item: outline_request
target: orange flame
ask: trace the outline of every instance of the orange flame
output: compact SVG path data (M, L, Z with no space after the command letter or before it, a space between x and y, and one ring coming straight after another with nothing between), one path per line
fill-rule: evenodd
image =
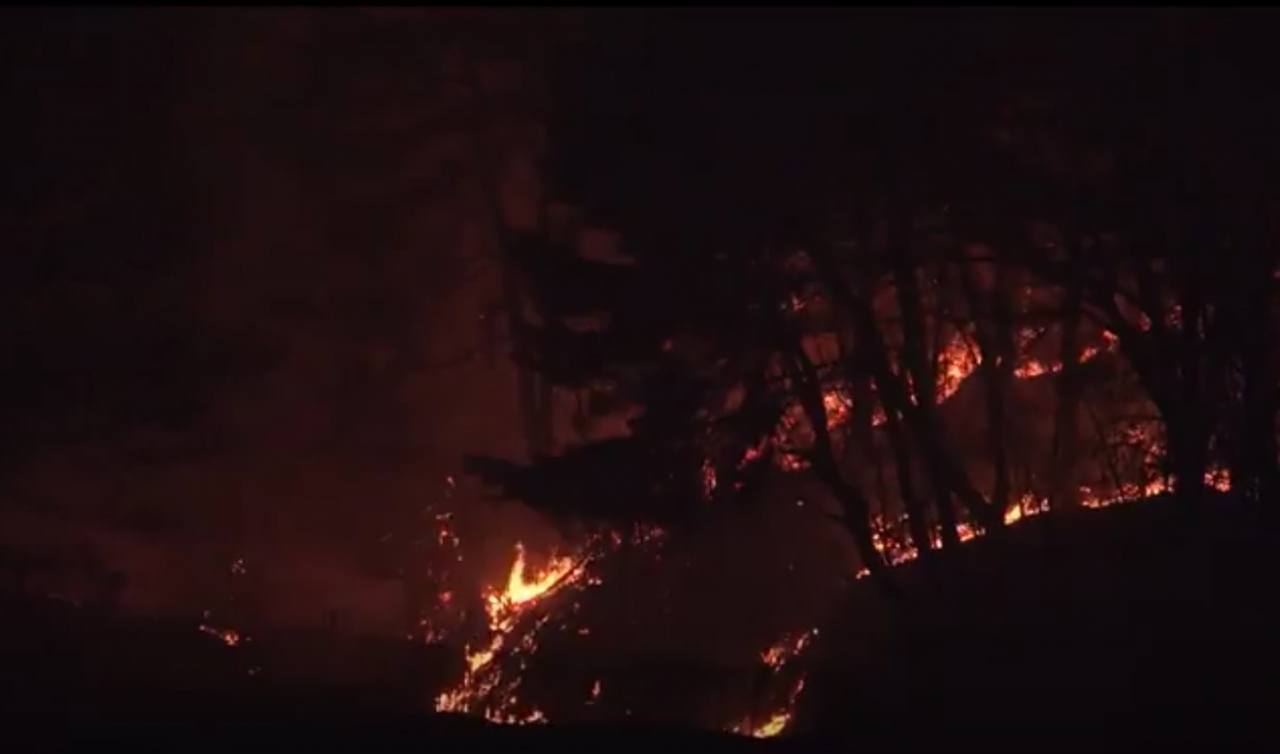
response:
M477 711L490 722L521 724L546 721L545 715L536 708L526 712L519 712L520 701L514 693L520 682L518 673L513 679L504 673L502 659L507 653L525 657L536 650L536 634L547 621L545 616L529 625L522 625L524 618L543 600L584 580L590 556L569 557L553 554L543 569L533 569L528 564L526 552L521 543L516 543L515 558L503 586L491 588L484 594L489 634L487 642L477 647L468 646L466 652L467 669L460 684L436 697L436 711L472 713Z
M619 532L592 541L575 556L551 555L541 570L529 566L524 546L518 545L504 584L483 590L488 637L466 649L466 671L459 684L435 698L436 710L479 714L493 722L521 724L547 720L543 711L522 704L516 693L528 659L537 649L537 636L551 614L535 615L537 608L564 590L595 582L586 575L589 564L625 539ZM782 684L786 691L775 695L773 707L761 715L756 711L728 729L734 733L763 739L783 734L792 724L796 702L806 683L805 675L793 668L818 632L814 629L793 637L785 637L761 653L760 660L768 672L768 685ZM939 403L952 397L979 365L980 355L968 333L956 333L938 354L936 395ZM875 544L893 566L916 559L919 553L898 533L905 532L905 519L880 519L875 522ZM1107 496L1082 486L1080 490L1084 507L1097 508L1165 492L1166 483L1159 479L1138 484L1124 484ZM849 421L853 402L845 385L829 383L822 393L828 424L834 428ZM1061 371L1061 365L1037 360L1025 351L1034 338L1021 333L1015 376L1024 380ZM1009 526L1047 511L1047 501L1027 492L1004 513L1004 522ZM785 450L795 430L803 428L803 413L796 405L783 418L771 441ZM437 517L437 543L456 548L460 542L450 527L447 513ZM1084 348L1082 363L1116 347L1115 335L1103 332L1103 344ZM710 498L717 484L714 466L708 461L701 469L704 493ZM962 543L983 536L980 527L961 523L958 534ZM799 468L805 464L798 454L781 453L777 457L784 468ZM1225 473L1214 471L1206 479L1220 490L1230 485ZM769 440L749 450L739 464L746 464L762 455ZM636 541L660 539L662 531L636 532ZM600 696L600 681L592 684L587 704ZM878 406L872 423L880 425L885 418ZM1143 438L1143 447L1158 448L1149 438ZM935 534L934 546L941 547L941 537ZM444 605L450 596L446 592L441 598ZM864 568L857 577L869 575Z
M779 736L787 730L793 720L796 703L805 686L806 676L801 674L791 682L780 703L761 716L750 715L729 728L728 732L756 738L770 738ZM760 660L769 672L769 684L773 684L804 652L818 633L818 629L812 629L793 637L787 635L760 653Z
M234 629L222 629L203 624L198 627L201 632L214 637L228 647L234 648L239 646L248 639Z

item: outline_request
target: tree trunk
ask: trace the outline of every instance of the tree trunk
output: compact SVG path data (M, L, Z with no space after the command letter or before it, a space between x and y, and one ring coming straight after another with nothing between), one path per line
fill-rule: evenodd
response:
M909 445L902 429L899 415L880 402L885 416L885 430L889 440L896 480L912 543L921 557L928 558L932 552L932 538L929 531L927 508L916 488ZM878 478L883 482L883 475L881 454L875 443L872 420L876 397L872 389L872 377L863 370L850 368L854 374L854 432L862 434L859 440L865 446L867 455L876 466ZM888 496L882 493L881 500L887 500ZM852 358L847 357L846 362L852 365Z
M984 527L999 527L1003 522L1001 515L992 516L991 507L973 487L966 474L950 456L946 448L945 430L936 408L936 378L927 349L924 318L915 268L906 257L904 249L900 248L895 252L894 276L903 323L903 339L902 358L905 369L911 378L915 398L914 410L907 415L914 420L935 492L940 521L953 515L951 499L953 491Z
M1057 399L1050 462L1049 509L1056 511L1078 507L1080 503L1078 476L1079 466L1079 410L1083 387L1080 343L1081 307L1081 293L1075 285L1069 285L1065 294L1060 353L1061 369L1057 381Z
M1170 464L1174 477L1174 494L1192 507L1205 501L1207 491L1205 476L1208 467L1210 431L1200 408L1191 408L1166 420Z
M473 141L473 152L481 167L484 195L494 239L496 261L500 269L503 310L506 316L507 335L513 354L525 353L528 325L525 318L523 294L513 255L520 231L510 228L500 199L501 167L493 159L494 145L483 143L481 133L496 115L484 88L477 64L472 70L471 84L476 102L468 129ZM548 398L550 386L542 386L539 376L519 359L513 359L516 371L517 393L527 457L532 459L548 451L551 420ZM546 232L546 227L532 231L523 232Z
M1242 404L1244 423L1241 440L1247 463L1247 478L1238 480L1236 484L1248 485L1246 494L1272 504L1280 500L1280 471L1277 467L1278 460L1277 437L1277 383L1269 348L1261 344L1257 344L1251 349L1254 353L1245 358L1245 380Z
M870 521L871 510L869 502L861 490L847 480L831 458L818 455L813 462L814 473L830 490L844 512L841 522L853 539L863 563L874 576L883 579L887 572L889 564L875 544L874 534Z
M1159 308L1147 315L1151 321L1147 332L1131 323L1111 300L1100 299L1096 302L1109 318L1112 329L1117 333L1121 349L1165 423L1167 464L1175 478L1175 494L1193 503L1203 500L1205 495L1204 473L1208 465L1208 445L1212 428L1208 421L1208 411L1201 404L1201 340L1197 331L1199 307L1193 292L1186 292L1182 304L1182 325L1176 336L1160 318ZM1147 295L1146 308L1159 306L1154 292ZM1143 290L1155 287L1148 282Z
M1238 338L1243 381L1238 409L1241 419L1236 438L1238 466L1233 472L1232 487L1247 496L1273 504L1280 499L1280 475L1277 442L1278 384L1273 353L1275 344L1274 275L1275 260L1267 251L1267 241L1257 238L1244 253L1249 255L1243 262L1237 285L1241 299L1230 310L1238 313L1228 325Z
M519 359L514 359L514 365L517 372L517 392L526 451L531 460L547 452L546 441L547 413L543 410L539 376ZM524 353L527 328L518 278L514 270L512 261L506 257L505 249L509 248L500 239L498 243L502 276L503 300L507 318L508 337L514 353ZM506 237L508 233L500 232L499 237Z
M793 365L794 382L800 402L813 428L814 434L814 446L809 458L816 476L831 492L843 511L841 523L851 535L864 565L884 586L888 586L887 576L888 564L876 546L871 521L871 505L863 492L853 483L846 479L837 462L829 428L828 418L816 369L797 340L789 355Z
M1201 326L1204 313L1203 302L1197 280L1184 281L1180 312L1179 363L1178 367L1182 390L1182 405L1176 412L1177 420L1169 422L1167 429L1170 436L1168 444L1175 476L1175 494L1191 505L1202 503L1206 496L1205 474L1208 468L1210 439L1212 432L1210 410L1202 403L1207 399L1202 385L1206 345L1201 336Z
M927 432L929 425L922 418L910 399L902 377L892 369L888 355L888 348L871 305L857 294L842 277L838 268L819 251L814 251L813 257L836 302L844 306L851 317L857 338L864 345L868 365L879 396L887 416L895 412L904 419L929 462L927 469L933 479L942 481L934 484L935 490L942 490L938 495L937 513L944 545L958 544L959 540L956 528L955 511L951 506L946 463L936 463L939 457L934 450L942 448L940 440ZM971 505L975 498L981 503L981 497L970 488L970 495L960 495L967 505Z
M1012 397L1012 385L1017 359L1017 347L1014 329L1014 310L1006 286L1005 275L998 270L993 305L993 338L997 360L991 369L991 381L987 391L990 427L990 442L995 468L995 478L991 503L994 509L993 514L1003 526L1005 515L1010 505L1012 493L1010 456L1008 440L1007 403Z
M915 486L914 471L908 442L897 411L884 407L886 419L885 425L892 449L899 490L907 516L908 529L914 546L922 557L931 557L933 544L930 532L926 506ZM954 515L944 520L943 527L944 544L958 544Z
M979 377L982 382L988 415L988 442L994 475L991 503L1003 524L1003 516L1009 505L1010 493L1009 465L1006 441L1005 403L1008 399L1009 370L1015 357L1009 312L999 280L985 298L979 290L969 269L963 269L960 275L980 352Z

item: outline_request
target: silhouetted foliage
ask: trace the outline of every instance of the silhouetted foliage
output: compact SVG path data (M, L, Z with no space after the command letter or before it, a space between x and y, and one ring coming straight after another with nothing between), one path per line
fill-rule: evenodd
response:
M628 444L654 463L636 477L690 475L704 458L709 496L741 497L769 467L813 475L831 492L865 559L876 565L869 521L897 506L918 552L958 542L961 523L993 531L1028 494L1065 508L1081 501L1080 466L1089 459L1082 426L1094 426L1093 445L1110 443L1096 407L1106 384L1135 378L1160 418L1161 435L1145 439L1186 499L1202 499L1207 471L1227 464L1243 490L1276 489L1276 242L1273 188L1260 165L1274 164L1274 146L1243 132L1275 118L1275 110L1231 80L1233 57L1217 52L1243 31L1215 19L1174 35L1161 15L1129 14L1097 33L1061 17L1023 38L999 22L984 26L1001 74L942 83L941 73L965 47L944 43L931 63L890 84L860 71L838 76L814 98L762 112L759 105L789 80L755 79L763 88L747 96L716 75L724 61L704 61L626 91L647 103L642 115L619 103L597 105L606 118L663 134L663 149L601 147L602 135L564 127L565 176L592 213L614 219L636 263L609 266L534 244L518 256L542 324L520 357L560 386L596 393L595 407L635 409ZM950 406L949 339L969 349L983 424L979 440ZM1020 404L1019 367L1040 340L1051 344L1053 406ZM1053 428L1040 460L1018 445L1023 410L1043 411ZM725 28L723 52L752 46L761 17ZM760 52L759 63L795 55L839 67L840 52L782 48ZM704 85L724 106L712 114L687 97ZM1099 45L1096 57L1067 77L1085 38ZM604 324L576 333L565 318L588 314ZM694 484L646 487L697 499ZM575 474L607 476L607 464L584 461ZM887 458L896 470L896 493L883 489ZM853 405L848 419L832 414L835 396ZM1137 35L1149 55L1143 58L1121 40ZM547 459L521 473L554 475ZM608 97L589 87L568 87L580 97ZM696 133L667 133L691 121L702 125ZM862 52L864 64L889 51ZM1113 342L1117 356L1095 357ZM602 152L619 158L601 167Z

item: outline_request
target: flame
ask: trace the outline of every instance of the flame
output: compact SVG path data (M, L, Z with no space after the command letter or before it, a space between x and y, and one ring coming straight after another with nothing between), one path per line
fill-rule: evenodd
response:
M576 573L580 573L584 563L571 557L563 557L553 554L545 568L539 571L528 568L525 550L521 543L517 543L515 559L509 573L504 591L490 593L487 598L490 605L490 616L509 616L518 613L520 607L544 597L561 586L562 582ZM504 618L496 617L500 623Z
M849 419L853 401L846 389L826 389L823 394L824 409L830 425L839 425L844 423Z
M226 629L214 627L207 624L201 624L199 630L204 633L214 637L228 647L234 648L242 645L248 638L233 629Z
M629 532L612 531L591 535L571 554L550 553L539 568L533 565L523 543L515 543L513 560L503 579L481 590L485 622L482 636L466 646L464 675L456 685L437 695L433 701L436 711L476 715L496 724L525 724L546 722L546 713L521 699L518 693L524 671L537 651L539 634L556 616L555 608L564 594L603 583L592 571L594 566L626 544L642 548L663 544L667 533L658 527L636 524ZM436 596L435 606L441 617L456 617L454 592L442 588ZM450 516L432 513L428 519L447 530L448 536L437 538L437 543L451 546L461 540L452 531ZM429 624L423 634L427 639L443 636L445 632ZM599 680L592 686L590 703L599 697L601 689ZM577 636L590 633L585 627L578 627ZM579 603L568 602L575 613Z
M702 462L701 470L704 499L711 500L717 488L717 477L714 463L709 457Z
M762 715L750 715L728 728L728 732L755 738L770 738L779 736L786 731L792 722L797 701L805 686L806 676L802 672L786 685L786 691L781 695L781 699ZM760 653L759 660L768 673L767 685L775 685L804 653L818 633L816 627L795 636L785 636Z
M233 648L238 647L249 641L249 637L241 631L227 624L224 619L218 622L224 624L220 626L215 625L213 620L214 610L205 609L202 615L202 622L197 626L197 630L215 638L227 647ZM246 560L242 557L232 559L228 569L230 576L234 579L239 579L248 575L249 570Z
M952 397L980 365L980 353L971 336L964 332L956 332L937 355L936 400L940 404ZM775 456L775 462L782 470L796 471L807 467L807 462L800 453L788 451L805 444L806 417L799 401L793 401L787 408L773 434L772 443L784 451ZM825 385L822 394L828 428L833 430L844 426L852 416L853 400L847 385L838 382ZM1024 379L1060 372L1061 365L1038 360L1026 353L1026 346L1035 340L1035 333L1025 329L1018 333L1017 341L1022 345L1014 371L1015 376ZM1085 363L1101 353L1115 350L1116 337L1108 332L1103 332L1104 342L1102 346L1088 346L1082 350L1080 362ZM715 468L708 463L702 469L705 496L709 499L716 487ZM872 426L882 426L886 420L883 407L877 404L872 410ZM761 454L757 451L744 458L740 465L748 464Z
M796 703L805 686L806 676L801 674L791 685L782 702L761 718L749 717L728 728L731 733L758 738L771 738L785 733L793 720ZM1098 509L1163 493L1169 489L1166 480L1158 479L1139 485L1124 485L1111 496L1101 496L1082 486L1080 490L1083 507ZM890 524L881 516L875 522L875 545L888 559L891 565L896 566L917 559L919 552L903 539L890 537L891 530L906 531L906 517ZM761 662L771 670L771 680L799 657L817 634L817 629L812 629L795 639L785 638L763 651L760 656ZM1013 525L1048 511L1048 501L1028 493L1020 497L1004 514L1005 525ZM1221 468L1206 472L1205 483L1224 492L1230 488L1229 473ZM963 523L958 526L961 543L981 537L985 533L978 527ZM864 568L856 574L857 579L869 576L870 571ZM942 545L941 536L935 534L933 545L939 549Z
M520 702L515 693L521 680L518 672L513 676L504 672L504 656L514 655L519 672L525 668L528 656L536 651L538 632L549 618L543 615L530 623L524 620L535 607L551 596L583 582L591 557L587 555L563 556L553 553L543 568L536 569L529 566L524 545L516 543L515 556L504 585L486 590L484 597L488 622L488 641L479 646L468 646L466 650L466 671L458 685L440 694L436 700L436 711L447 712L478 713L491 722L511 724L524 724L546 721L545 713L535 708L519 712Z
M553 617L553 599L565 592L601 582L590 575L591 566L629 539L616 531L591 539L571 556L552 552L540 569L531 565L525 547L518 542L504 581L482 590L486 622L485 636L465 648L465 674L456 685L435 697L436 710L479 715L492 722L514 724L546 722L545 712L520 700L521 675L538 648L538 635ZM761 652L759 659L764 676L763 685L770 689L768 709L754 711L726 729L741 735L766 739L784 734L792 724L797 701L807 682L798 662L818 632L812 628L795 636L785 636ZM938 352L936 396L939 403L951 398L980 364L980 355L970 335L960 331ZM746 452L738 464L740 468L765 456L770 443L781 452L772 456L786 470L805 466L794 439L806 430L804 412L795 404L786 412L772 436ZM875 545L894 566L916 559L919 555L907 536L906 517L880 517L874 521ZM1140 483L1118 483L1117 489L1104 493L1082 486L1079 493L1083 507L1100 508L1162 493L1168 488L1165 478L1148 479ZM831 383L823 386L823 405L832 429L848 423L854 404L847 384ZM1015 377L1027 379L1059 372L1062 365L1040 360L1027 353L1038 335L1020 331ZM1013 525L1046 512L1048 501L1027 492L1016 499L1003 516L1005 525ZM451 514L434 514L435 545L457 552L461 541L452 528ZM1101 343L1083 348L1081 363L1116 349L1117 336L1103 331ZM1131 428L1132 443L1153 459L1161 444L1141 428ZM714 465L709 460L701 468L703 491L710 499L718 486ZM662 530L636 528L629 538L639 544L662 540ZM957 526L961 543L983 536L982 528L964 521ZM1218 489L1228 489L1229 477L1216 469L1206 475L1206 481ZM437 596L437 607L445 611L454 604L453 591L441 589ZM601 695L601 682L594 681L585 704L593 704ZM424 625L423 635L429 639L445 635L437 625ZM879 426L885 419L881 406L874 407L872 423ZM933 546L942 547L940 532L933 533ZM578 635L590 633L586 627L578 628ZM863 568L856 577L870 575Z
M939 353L936 394L939 402L950 399L979 365L980 355L970 336L958 332ZM805 685L805 676L801 673L776 707L761 717L749 716L728 729L733 733L760 738L774 737L784 733L793 721L795 704ZM875 545L893 567L914 560L920 555L906 536L906 516L893 519L880 516L873 522ZM1107 495L1083 486L1079 488L1082 507L1097 509L1154 496L1169 491L1167 478L1153 478L1140 483L1124 482ZM785 638L764 651L760 659L770 670L772 679L801 654L816 630L793 641ZM1014 368L1015 378L1026 379L1061 372L1062 364L1039 360L1027 353L1028 346L1035 341L1035 333L1020 332L1018 362ZM825 386L823 398L829 428L836 428L847 422L851 414L852 401L844 385ZM1048 500L1025 492L1005 512L1003 518L1005 525L1013 525L1049 510ZM1143 451L1144 468L1152 468L1151 461L1163 451L1163 443L1139 426L1127 429L1128 441ZM1080 363L1085 363L1104 353L1115 352L1119 338L1112 332L1102 331L1100 344L1084 346L1080 355ZM785 450L793 433L801 422L799 410L787 411L774 436L774 442ZM1213 469L1205 474L1205 483L1223 492L1230 488L1229 474L1223 469ZM960 522L957 533L962 543L981 537L985 531L972 523ZM798 455L783 452L778 463L785 469L800 469L806 464ZM882 408L877 406L872 420L874 425L881 425L885 419ZM935 532L932 538L934 548L942 548L941 533ZM858 579L868 576L869 571L863 567L856 575ZM708 487L714 489L713 472Z
M979 353L970 336L962 332L957 332L939 354L937 375L936 393L938 402L946 400L956 393L962 384L979 365Z
M1082 508L1098 509L1139 500L1169 492L1170 488L1168 481L1161 478L1142 483L1125 483L1109 495L1100 494L1085 485L1079 488ZM875 546L894 566L917 559L919 552L899 533L906 531L906 516L890 519L879 515L874 522L876 533L874 539ZM1003 519L1006 525L1012 525L1049 511L1048 500L1028 493L1018 499L1004 514ZM1228 470L1215 468L1206 472L1204 479L1206 484L1222 492L1230 490L1230 476ZM959 538L962 543L981 537L985 532L978 526L962 522L957 527ZM942 548L942 538L935 534L932 540L934 548ZM855 575L863 579L871 573L864 567Z

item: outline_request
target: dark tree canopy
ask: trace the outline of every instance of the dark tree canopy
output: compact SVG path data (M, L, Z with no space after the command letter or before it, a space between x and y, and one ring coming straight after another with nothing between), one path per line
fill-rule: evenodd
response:
M476 461L472 468L516 497L588 511L663 518L718 496L738 496L777 453L791 453L832 492L866 560L873 561L869 483L859 468L883 463L878 444L888 444L917 550L931 549L931 525L957 542L956 503L973 525L997 529L1016 499L1039 493L1035 483L1016 482L1018 453L1008 410L1024 343L1052 331L1060 345L1052 467L1078 465L1080 405L1104 371L1080 366L1102 331L1161 417L1164 470L1188 499L1202 498L1208 470L1228 464L1240 489L1276 488L1276 226L1275 145L1262 136L1278 115L1257 72L1257 36L1246 20L1211 13L1117 12L1107 25L1068 11L1037 15L993 11L956 17L956 25L917 31L895 13L710 16L677 13L670 29L642 22L614 32L599 48L575 50L553 77L560 104L553 125L555 186L591 219L620 230L633 265L604 265L532 241L515 256L543 319L518 357L561 387L597 393L593 406L638 408L630 437L577 447L523 469ZM967 465L941 382L947 332L969 340L983 404L990 482ZM1069 475L1050 470L1050 498L1077 498ZM567 318L591 313L606 325L579 333ZM836 405L852 396L854 420L847 424ZM837 342L836 356L818 355L823 338ZM801 445L780 437L801 427Z

